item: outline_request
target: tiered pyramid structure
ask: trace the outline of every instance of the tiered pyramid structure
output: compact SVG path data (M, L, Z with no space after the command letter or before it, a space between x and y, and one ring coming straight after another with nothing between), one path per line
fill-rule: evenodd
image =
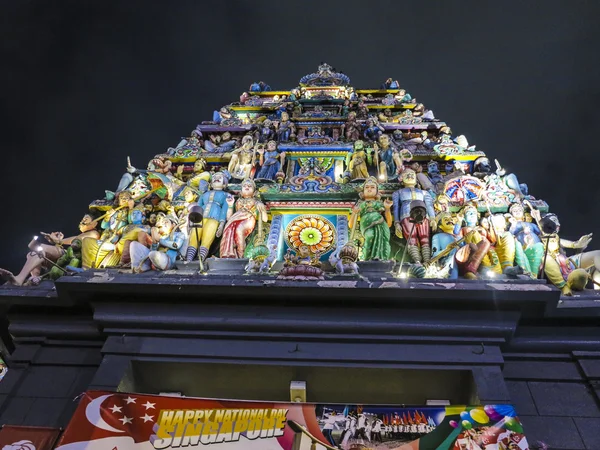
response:
M117 267L138 272L196 267L209 274L220 270L277 275L281 278L314 279L338 275L357 276L362 271L378 271L408 278L546 277L566 292L573 283L571 272L582 267L582 260L567 259L556 235L559 220L548 214L548 204L532 196L515 174L506 173L497 160L490 161L482 150L454 131L391 77L374 89L354 89L348 76L323 63L316 72L301 77L298 86L290 90L273 90L264 82L254 82L237 100L215 111L211 120L202 122L176 145L153 157L143 171L129 162L121 181L89 206L90 213L80 223L81 234L59 244L75 242L74 251L51 267L54 278L70 270ZM557 243L545 251L552 235Z

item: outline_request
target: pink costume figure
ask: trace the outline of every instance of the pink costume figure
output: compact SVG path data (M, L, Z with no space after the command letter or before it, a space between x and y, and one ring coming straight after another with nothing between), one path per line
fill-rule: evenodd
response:
M246 179L242 184L240 196L235 204L236 211L228 220L225 226L220 244L220 258L243 258L246 247L246 240L256 227L258 221L259 228L257 232L262 233L262 224L268 220L267 213L263 203L258 200L255 196L255 183L250 179Z

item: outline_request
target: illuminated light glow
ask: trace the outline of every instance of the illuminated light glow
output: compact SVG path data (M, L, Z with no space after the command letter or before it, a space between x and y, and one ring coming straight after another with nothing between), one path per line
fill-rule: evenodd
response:
M380 175L379 178L380 180L384 180L385 178L385 176L384 175Z
M399 277L403 279L409 278L408 277L408 273L403 271L399 273Z
M487 270L485 273L485 275L489 278L495 278L496 274L496 273L491 270Z
M37 249L38 252L42 252L43 251L43 247L42 246L38 246Z
M37 240L38 238L38 237L36 234L34 237L33 235L33 240Z

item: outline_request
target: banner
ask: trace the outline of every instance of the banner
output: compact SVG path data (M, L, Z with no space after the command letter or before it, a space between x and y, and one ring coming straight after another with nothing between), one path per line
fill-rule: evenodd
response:
M529 447L513 407L508 405L430 407L384 406L257 402L157 396L91 391L84 395L69 425L60 440L57 450L161 450L165 449L264 450L382 449L413 450L525 450Z
M0 448L3 450L52 450L62 430L54 428L17 426L5 425L0 428Z

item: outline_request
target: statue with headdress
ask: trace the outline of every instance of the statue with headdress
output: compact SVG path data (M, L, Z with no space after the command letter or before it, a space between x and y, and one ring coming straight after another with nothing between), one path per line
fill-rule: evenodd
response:
M215 239L222 236L226 222L231 216L233 212L234 200L233 196L224 191L228 184L229 180L229 174L224 171L212 173L211 177L210 188L200 196L197 204L202 211L201 226L196 228L194 232L190 233L189 245L186 254L186 261L193 261L197 253L203 262L208 255L209 250Z
M260 245L264 240L264 225L268 219L267 212L265 206L256 196L256 187L254 181L250 179L245 179L242 183L240 195L235 204L235 211L227 221L225 225L222 238L220 244L220 258L242 258L246 257L246 240L256 229L259 229L255 236L255 240Z
M391 250L390 239L390 227L392 224L392 218L391 209L393 202L387 199L382 202L379 190L379 185L375 177L369 177L362 186L361 200L353 207L349 225L352 229L351 241L354 241L354 237L358 228L364 239L361 260L379 260L386 261L390 259Z
M159 213L157 217L156 225L149 232L143 234L143 239L131 242L130 249L132 271L137 273L152 270L169 270L174 268L176 259L179 256L185 242L185 236L183 232L178 231L178 220L175 216Z

